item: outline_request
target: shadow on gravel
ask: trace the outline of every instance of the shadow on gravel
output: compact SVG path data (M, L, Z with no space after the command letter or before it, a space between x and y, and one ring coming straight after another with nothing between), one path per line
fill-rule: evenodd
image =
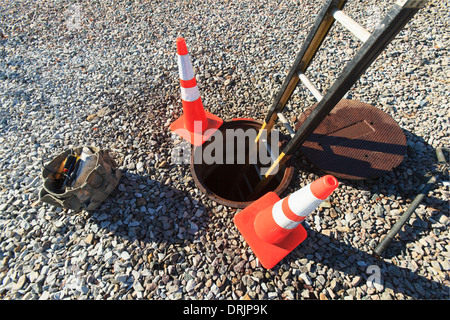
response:
M374 266L379 267L381 284L386 288L390 288L396 293L402 293L408 296L418 299L432 299L442 295L433 295L432 292L450 292L450 287L437 281L431 280L426 277L414 272L407 266L400 266L390 262L380 260L368 253L357 249L350 244L347 244L341 240L334 237L322 234L307 228L308 237L303 243L292 252L293 256L297 256L305 257L309 260L343 272L352 277L358 276L362 278L353 285L341 287L335 290L355 288L364 285L374 273ZM317 254L315 248L320 242L326 249ZM329 283L334 278L326 278ZM295 259L288 256L287 259ZM324 283L326 288L328 283Z
M351 139L336 137L325 146L320 145L325 151L305 147L301 147L295 154L310 164L298 169L314 172L336 172L336 175L361 177L361 181L341 178L338 179L356 188L386 195L400 195L404 197L414 197L418 187L422 182L424 175L437 163L436 150L422 138L408 131L403 129L407 142L406 146L377 142L370 142L360 139ZM365 151L379 153L380 158L373 162L353 159L353 157L340 155L334 152L342 153L342 150L331 149L345 144L349 154L353 152L357 156ZM400 157L401 163L392 170L372 168L372 165L384 166L383 161L392 162L390 157ZM308 141L317 142L320 138L313 135ZM303 150L311 157L311 162L302 154ZM317 162L317 158L322 159Z
M97 210L91 214L91 218L98 224L99 228L108 230L111 234L132 242L137 241L145 243L179 243L192 242L197 236L199 230L205 229L209 218L206 210L201 203L191 197L186 193L158 181L153 180L147 175L136 175L123 170L118 188L110 195L105 203Z
M388 205L394 202L399 202L406 210L410 207L411 203L421 191L431 176L439 172L440 176L437 182L415 209L409 220L399 232L395 242L394 240L383 254L387 258L392 258L399 254L401 254L407 243L432 233L439 235L442 229L447 229L444 225L436 226L436 221L440 221L442 215L448 215L448 202L439 187L443 180L449 180L448 174L437 171L443 167L439 167L436 150L423 139L413 134L408 131L404 130L408 143L406 155L401 164L390 172L376 179L370 179L358 181L345 181L346 184L360 190L370 191L374 203L379 206L382 217L386 217L387 213L380 198L381 193ZM398 220L403 212L401 211L396 219L389 218L392 225Z
M401 266L387 261L378 259L369 253L360 250L345 242L338 232L328 236L307 228L308 236L306 240L283 260L289 263L291 259L304 258L337 270L342 271L351 276L360 276L365 281L359 281L354 287L364 285L372 273L368 272L370 266L379 266L381 273L381 280L385 287L418 299L432 299L443 295L433 295L432 292L450 292L450 287L444 283L430 279L415 272L421 262L414 258L410 257L406 260L397 260L396 256L404 257L408 254L405 249L407 243L435 232L439 234L433 223L439 220L442 215L448 215L448 203L443 198L439 198L438 184L433 188L435 192L427 195L421 202L422 209L417 208L411 217L384 253L383 257L394 262L401 261ZM404 130L408 143L405 157L400 165L379 178L362 180L348 180L338 179L343 183L355 189L370 192L371 202L375 205L379 205L382 211L381 215L385 217L386 213L380 200L380 194L390 202L396 201L407 207L419 193L430 176L430 172L434 173L438 162L435 149L421 138L409 132ZM320 176L325 174L310 163L310 171ZM332 278L327 278L323 288L328 286ZM282 263L273 269L277 272ZM433 209L427 212L423 207ZM448 180L448 176L443 176L444 180ZM346 212L341 212L342 219ZM322 248L318 253L319 243ZM397 221L391 220L392 225ZM336 234L337 239L331 235ZM441 272L443 280L445 275Z
M92 213L91 217L100 228L110 231L110 235L132 242L138 241L141 245L155 244L186 244L195 242L210 223L209 210L186 192L152 179L147 175L138 175L123 170L119 186L99 209ZM333 291L346 290L363 286L372 274L368 268L376 265L381 273L381 280L384 287L417 299L430 299L435 298L434 292L450 291L447 285L418 274L411 265L399 265L376 258L369 253L356 248L337 232L329 236L307 228L308 236L306 240L280 263L273 268L276 273L300 257L314 262L313 269L307 272L320 274L320 269L314 265L320 264L336 271L341 271L353 278L358 275L360 280L349 286L342 282ZM359 181L344 181L342 182L358 190L370 191L370 198L375 194L382 194L386 197L395 196L396 201L403 198L406 204L415 197L425 180L424 175L437 162L435 150L416 136L416 144L407 146L407 154L401 164L391 172L377 179L370 179ZM417 238L422 232L431 233L430 223L424 222L410 227L406 226L400 234L402 242L394 241L385 253L392 256L401 253L406 241ZM331 276L327 273L323 278L323 283L319 283L316 277L314 290L305 285L311 292L312 298L316 298L313 293L318 287L326 288L337 275ZM423 202L427 206L434 206L438 211L446 206L443 200L434 197L430 200L426 197ZM177 255L169 261L175 265L181 261ZM324 174L311 166L309 171L320 175ZM419 152L413 147L421 145ZM407 264L414 259L401 261Z

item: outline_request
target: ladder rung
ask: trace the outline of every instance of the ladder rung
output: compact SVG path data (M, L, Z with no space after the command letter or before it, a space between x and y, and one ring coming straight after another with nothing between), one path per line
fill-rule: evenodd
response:
M366 42L368 38L369 38L371 34L363 27L342 11L334 7L331 11L332 16L351 32L360 40L363 42Z
M302 71L298 71L298 76L299 78L302 82L310 91L319 103L322 100L323 96L322 94L310 80L306 76Z
M283 125L284 125L291 137L294 137L295 135L295 131L293 130L285 116L281 113L277 113L277 115Z

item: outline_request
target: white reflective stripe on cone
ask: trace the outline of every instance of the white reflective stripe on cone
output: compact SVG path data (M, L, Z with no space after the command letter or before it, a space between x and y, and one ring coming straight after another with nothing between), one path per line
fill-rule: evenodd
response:
M288 203L289 207L293 212L299 216L306 217L316 209L318 205L320 205L323 201L323 200L316 198L312 193L310 188L311 184L310 184L293 193L289 196Z
M179 54L178 56L179 76L181 80L187 81L192 79L195 77L195 73L194 73L191 61L189 54L188 54L180 56Z
M197 86L190 88L185 88L181 87L181 96L182 100L186 101L191 102L195 101L200 98L200 94Z
M287 203L291 211L296 215L303 218L307 216L315 210L317 206L321 204L323 200L316 198L312 193L310 189L310 185L307 186L291 194L287 199ZM274 206L272 210L273 219L281 228L288 229L293 229L299 225L300 221L294 221L286 217L286 216L282 209L282 204L284 199L277 202Z
M293 229L297 227L300 222L301 221L295 221L288 219L285 215L282 210L282 201L283 200L279 201L273 206L272 211L273 218L276 223L282 228L287 229Z

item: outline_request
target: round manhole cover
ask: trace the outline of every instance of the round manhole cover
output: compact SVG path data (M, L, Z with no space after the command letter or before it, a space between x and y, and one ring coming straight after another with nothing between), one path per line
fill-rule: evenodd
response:
M378 177L392 170L401 163L406 152L406 138L402 130L393 118L381 110L371 105L358 101L342 99L320 124L300 148L305 157L322 170L337 177L345 179L358 180ZM296 125L297 131L316 106L312 106L301 115Z

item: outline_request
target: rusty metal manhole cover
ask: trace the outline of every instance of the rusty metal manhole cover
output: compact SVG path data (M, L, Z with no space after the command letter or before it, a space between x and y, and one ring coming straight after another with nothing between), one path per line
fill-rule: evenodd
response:
M300 148L301 152L316 166L326 172L340 178L356 180L379 177L392 170L401 163L406 152L406 138L402 130L393 118L374 106L358 101L342 99L320 124ZM297 131L316 106L312 106L301 115L296 125Z

